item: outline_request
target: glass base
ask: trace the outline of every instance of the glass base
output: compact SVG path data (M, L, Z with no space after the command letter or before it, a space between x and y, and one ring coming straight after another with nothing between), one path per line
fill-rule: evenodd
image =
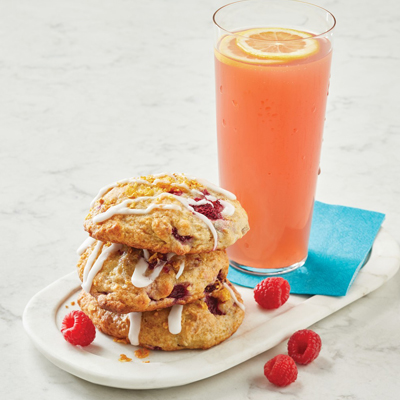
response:
M277 275L284 274L295 270L305 264L307 257L304 258L304 259L290 266L282 268L274 269L266 269L254 268L242 265L230 259L230 266L236 269L249 274L254 275L272 276Z

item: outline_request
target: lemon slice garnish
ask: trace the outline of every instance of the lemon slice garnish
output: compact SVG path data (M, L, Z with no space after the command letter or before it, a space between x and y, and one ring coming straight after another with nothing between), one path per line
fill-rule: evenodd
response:
M259 64L271 64L280 63L280 60L275 60L260 58L246 52L239 47L236 42L236 37L228 35L223 37L220 41L218 45L217 51L215 53L216 57L222 62L228 64L232 64L234 60L252 64L254 63Z
M302 58L309 56L317 52L319 48L318 40L312 38L311 34L296 30L281 28L257 28L236 32L236 45L247 54L259 59L280 60L286 60Z

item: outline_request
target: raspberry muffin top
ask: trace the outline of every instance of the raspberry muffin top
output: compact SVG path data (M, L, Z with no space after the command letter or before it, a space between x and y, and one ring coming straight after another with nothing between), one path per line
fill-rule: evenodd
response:
M96 327L106 334L135 345L140 345L149 349L171 351L185 349L207 349L220 343L228 338L238 329L244 318L244 309L243 302L239 294L228 280L211 287L204 297L192 303L184 305L177 305L159 310L140 313L118 314L102 309L98 304L95 298L82 291L78 302L83 312L88 315Z
M172 173L161 174L125 179L102 188L91 204L91 208L84 223L85 230L94 238L102 241L124 244L132 247L164 253L170 252L181 255L188 253L201 253L225 248L231 245L249 230L247 214L233 194L206 181L182 174Z
M170 307L176 304L184 304L192 302L204 296L206 289L217 282L225 280L228 272L229 261L225 251L219 251L197 254L177 255L173 253L154 253L147 250L136 249L125 245L106 243L95 241L89 247L83 246L82 253L77 266L83 289L88 293L97 298L98 303L101 308L118 313L141 312Z

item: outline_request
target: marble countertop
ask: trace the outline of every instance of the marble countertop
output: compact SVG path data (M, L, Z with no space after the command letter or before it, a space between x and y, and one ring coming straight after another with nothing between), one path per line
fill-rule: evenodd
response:
M86 237L82 224L90 201L101 187L120 178L165 170L182 171L218 182L211 14L227 1L213 0L138 1L130 0L43 0L4 1L0 2L0 79L1 175L2 273L0 305L0 380L3 397L7 399L107 399L113 396L123 399L268 399L397 399L400 383L400 273L376 291L312 326L323 338L323 349L319 358L301 372L301 378L286 389L275 388L267 382L262 373L264 363L277 354L285 352L286 342L213 378L181 387L162 390L132 391L113 389L88 383L55 367L38 352L23 329L21 318L25 305L36 292L75 269L77 248ZM372 1L318 0L317 4L330 10L337 18L334 58L317 197L320 201L386 212L385 229L400 243L400 173L399 68L398 44L400 5L394 0L377 3Z

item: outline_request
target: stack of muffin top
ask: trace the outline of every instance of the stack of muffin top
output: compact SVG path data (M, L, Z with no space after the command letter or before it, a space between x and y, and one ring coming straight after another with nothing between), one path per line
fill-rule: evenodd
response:
M78 300L80 307L91 319L97 328L109 335L132 344L158 350L205 349L220 343L229 337L238 329L244 318L244 306L239 294L227 279L229 261L225 250L249 230L246 213L233 194L206 181L181 174L164 173L137 178L126 179L104 187L92 202L90 211L83 225L90 236L78 250L79 255L78 270L83 289Z

